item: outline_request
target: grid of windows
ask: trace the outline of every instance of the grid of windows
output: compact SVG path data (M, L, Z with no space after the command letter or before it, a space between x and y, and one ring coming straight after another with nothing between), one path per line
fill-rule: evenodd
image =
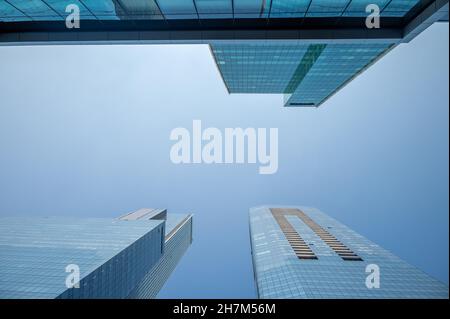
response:
M61 298L68 299L91 298L151 298L155 297L178 263L192 241L192 215L166 214L166 210L143 209L134 213L125 215L129 219L24 218L1 218L0 223L0 298ZM66 280L69 274L66 270L67 265L78 265L80 272L80 288L66 288Z
M344 44L324 44L319 43L309 44L295 43L287 41L269 41L262 43L247 43L236 41L232 43L221 44L215 43L210 45L217 64L228 89L232 93L289 93L286 105L318 105L392 46L388 43Z
M155 298L192 242L192 215L178 214L171 214L167 215L166 209L151 209L145 208L134 212L128 213L118 218L122 220L136 220L165 219L164 244L164 252L162 256L154 266L150 269L129 294L126 298L140 299L151 298Z
M329 245L298 217L286 215L286 218L311 248L318 259L314 260L298 259L273 216L269 207L259 207L250 209L250 228L252 255L258 294L260 298L448 298L448 287L375 244L316 209L305 207L289 207L299 209L353 251L362 257L363 261L355 262L344 261ZM377 264L380 269L380 288L368 289L365 284L367 274L365 270L368 264Z
M308 17L329 17L350 16L363 17L367 16L365 9L367 5L375 3L380 6L382 16L403 17L421 1L419 0L284 0L0 0L0 21L28 21L33 20L40 21L63 20L67 14L64 9L70 4L75 4L79 6L82 19L89 20L133 19L219 19L244 18L285 18Z
M192 215L181 215L169 214L166 224L166 239L164 249L164 254L140 282L131 292L127 298L135 298L139 299L148 298L155 298L173 271L192 242Z
M381 16L395 17L394 21L405 23L411 20L415 13L423 10L428 2L418 0L159 0L0 0L0 22L23 21L47 21L64 20L68 13L65 11L68 4L78 4L82 20L134 20L112 22L106 25L120 27L124 23L126 30L135 30L142 26L164 28L161 34L149 32L143 37L194 37L193 43L208 41L225 83L230 93L244 93L285 94L286 106L318 106L391 47L397 43L397 39L384 39L379 42L315 43L294 40L303 29L306 20L312 21L312 25L320 25L325 20L316 18L330 18L333 24L346 19L352 27L354 21L351 17L367 17L366 7L370 4L377 4L381 11ZM228 41L221 38L221 23L245 36L252 33L252 28L270 27L272 18L276 20L272 31L279 31L276 26L285 22L293 39L260 41L242 40L237 39ZM22 37L13 32L5 35L6 41L22 41ZM213 40L209 38L217 35L208 35L209 23L213 29L218 28L217 39ZM130 36L137 41L143 34L124 33L120 36ZM166 28L182 31L173 36L171 32L166 32ZM60 23L44 23L32 25L55 26ZM96 35L87 33L88 39L96 40ZM228 36L233 37L235 32L226 29ZM9 24L5 22L6 30L14 30L15 25L8 29ZM91 21L87 25L95 28L96 22ZM308 18L305 20L288 20L290 18ZM202 26L207 30L197 33L197 26L202 30ZM41 39L46 39L50 35L43 34ZM149 20L145 24L138 20ZM244 18L253 18L250 22ZM37 35L30 33L31 38ZM177 19L184 19L182 23Z
M211 47L217 64L230 93L283 93L290 82L299 63L307 51L309 45L296 45L288 42L275 44L268 42L264 43L250 43L212 44Z
M318 105L337 90L374 61L392 46L391 44L383 43L371 43L369 44L328 44L312 66L307 74L287 101L287 105L308 104Z
M162 253L163 221L123 221L108 219L39 218L2 218L0 224L0 298L125 298L149 269L160 259ZM80 289L67 289L66 284L67 273L66 267L72 264L78 265L80 272Z

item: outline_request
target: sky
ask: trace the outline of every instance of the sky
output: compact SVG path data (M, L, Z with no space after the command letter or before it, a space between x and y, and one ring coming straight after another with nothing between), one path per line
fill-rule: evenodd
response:
M400 45L318 108L284 108L282 95L228 94L208 49L205 45L140 45L0 47L0 216L45 216L112 217L143 207L167 208L170 213L194 213L194 241L159 295L163 298L256 298L252 269L248 226L248 212L250 207L268 204L298 205L316 207L371 240L448 285L449 237L449 64L448 24L435 24L409 43ZM193 120L201 120L203 127L232 128L279 128L279 166L276 174L260 175L256 164L218 165L172 163L169 154L174 142L168 139L173 128L184 127L191 131Z

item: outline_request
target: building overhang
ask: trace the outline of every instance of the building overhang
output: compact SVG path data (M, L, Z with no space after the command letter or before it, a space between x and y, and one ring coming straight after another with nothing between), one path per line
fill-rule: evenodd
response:
M404 41L408 41L434 22L448 19L448 0L422 0L417 8L403 17L381 17L379 29L370 29L366 27L365 18L351 17L322 17L250 19L245 18L223 19L194 19L172 20L168 19L144 20L82 20L80 29L67 29L64 21L44 21L0 22L0 45L83 44L207 44L215 42L237 41L241 40L250 41L272 41L280 40L322 42L326 43L347 42L385 41L394 43Z

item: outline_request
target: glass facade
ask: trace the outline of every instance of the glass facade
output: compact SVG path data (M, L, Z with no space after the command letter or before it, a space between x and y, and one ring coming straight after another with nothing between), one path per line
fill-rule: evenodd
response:
M211 44L211 49L224 81L230 93L285 93L287 106L317 106L374 61L393 45L389 43L342 44L332 43L323 43L305 44L286 41L268 41L260 43L248 43L238 42L227 44Z
M0 218L0 299L9 298L25 298L29 299L42 298L67 298L71 299L86 298L146 298L155 297L191 242L192 230L192 219L190 215L171 215L162 210L154 210L150 218L126 219L25 218ZM70 273L65 271L68 265L76 265L80 272L79 288L68 288L65 283ZM151 286L145 286L137 291L137 287L142 287L142 282L150 279L159 282ZM167 258L171 261L171 265L161 264ZM168 240L168 235L179 240Z
M260 298L428 298L448 298L448 287L442 283L414 267L335 220L315 208L301 207L277 207L278 213L274 214L274 210L268 207L259 207L250 209L250 230L252 255L257 292ZM366 279L369 274L366 270L368 264L378 265L380 273L380 287L369 289L366 285ZM289 223L289 227L281 228L275 217L281 212ZM303 243L297 244L290 227L292 227ZM305 256L313 254L316 258L300 258L297 252L303 252ZM302 218L291 213L292 210L297 210L307 217ZM346 258L351 255L357 255L359 258Z
M307 52L308 45L293 44L287 40L285 43L279 43L275 44L267 43L248 43L212 44L211 48L217 64L220 70L225 83L230 93L284 93L294 75L294 73L300 62Z
M127 298L139 299L148 298L155 298L165 283L192 242L192 216L188 215L169 214L167 217L165 232L166 236L163 256L158 261L139 283L130 293Z
M259 18L263 19L270 18L328 17L352 16L357 17L367 17L365 9L368 4L379 4L382 16L404 17L421 0L286 0L44 0L0 0L0 21L41 21L64 20L66 15L65 9L68 4L77 4L84 20L139 19L210 19Z
M123 298L130 292L148 270L161 257L163 245L162 236L164 223L160 221L123 221L108 219L37 218L2 218L0 224L0 298ZM78 265L80 272L80 289L68 289L66 285L67 272L66 267L71 264Z
M405 27L415 20L421 21L421 26L416 26L411 36L419 34L426 22L417 15L439 9L432 0L44 0L0 0L0 44L28 43L61 41L65 43L88 41L92 43L196 43L209 44L228 91L234 93L284 94L286 106L318 106L394 46L406 39L411 30ZM66 28L64 22L68 14L65 7L70 4L76 4L80 9L81 27L75 30ZM370 13L365 10L370 3L378 6L382 20L380 29L367 29L365 19Z

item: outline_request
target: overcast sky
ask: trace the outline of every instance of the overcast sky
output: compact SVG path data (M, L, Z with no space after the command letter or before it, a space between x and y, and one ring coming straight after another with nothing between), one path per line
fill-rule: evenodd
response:
M92 46L0 47L0 216L12 215L116 217L126 212L143 207L168 208L169 212L194 213L194 242L161 293L161 297L187 298L204 297L255 297L248 232L248 208L266 203L314 206L426 272L448 284L449 165L448 24L437 24L410 43L399 46L353 81L319 108L284 108L281 95L228 95L207 46ZM177 127L191 128L193 119L201 120L204 127L228 127L279 128L279 168L275 175L259 175L257 165L175 165L170 161L169 152L174 142L169 139L170 130Z

